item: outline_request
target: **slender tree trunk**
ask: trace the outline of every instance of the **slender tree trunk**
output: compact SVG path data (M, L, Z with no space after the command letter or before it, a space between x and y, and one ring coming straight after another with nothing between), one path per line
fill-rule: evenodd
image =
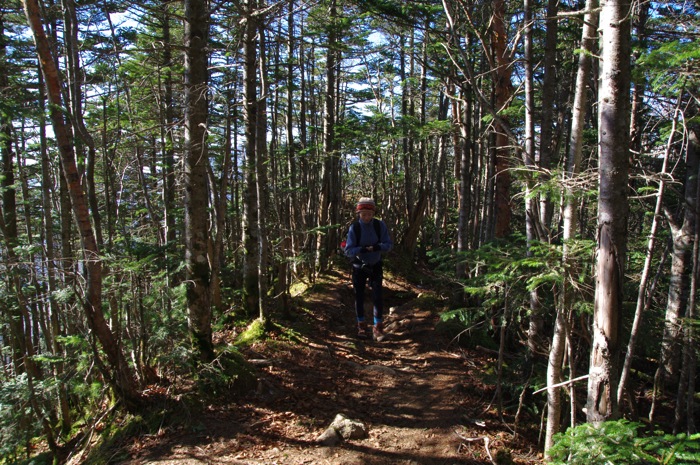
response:
M693 323L696 319L696 297L700 272L700 228L696 220L693 242L692 263L692 272L690 286L690 294L686 317L683 321L681 329L683 340L682 363L680 369L679 379L674 420L674 434L684 430L688 434L693 434L697 432L695 421L695 382L697 361L695 336L696 330ZM700 154L700 125L694 123L689 126L689 135L685 158L697 161ZM694 209L696 219L700 213L700 184L696 183L695 202L688 207ZM700 169L696 168L696 175L700 175ZM685 429L682 425L685 420Z
M555 139L554 128L555 121L554 114L557 86L557 71L558 67L557 58L557 40L559 20L557 17L559 0L547 0L546 21L545 19L546 30L543 65L544 65L541 100L542 102L540 126L541 135L539 155L539 167L541 171L540 183L549 183L549 174L552 163L557 163L554 159L557 144ZM553 215L553 202L548 194L540 195L539 220L541 240L549 240L550 222Z
M494 124L495 138L494 142L495 152L495 225L494 234L496 238L503 238L510 235L512 211L510 192L512 182L510 172L511 152L507 128L503 119ZM507 49L506 18L506 4L504 0L494 0L493 4L492 35L494 60L497 66L494 71L495 89L495 112L502 113L507 107L513 92L511 78L511 60Z
M659 185L657 195L657 200L651 225L644 264L640 280L634 319L630 333L630 337L620 377L617 394L618 405L622 403L632 363L635 353L643 313L647 306L647 302L650 297L648 287L653 254L655 248L665 191L668 162L674 142L679 108L677 107L673 120L671 133L668 140L659 178ZM679 95L678 106L682 103Z
M207 130L208 108L208 62L209 12L207 0L185 0L185 127L184 142L185 164L185 243L186 253L188 325L193 344L197 352L198 361L204 363L211 362L215 357L212 339L212 331L210 243L208 206L209 202L207 179L208 169Z
M214 235L212 242L211 264L212 282L211 280L212 311L224 311L224 305L221 290L221 271L224 260L224 234L226 223L229 189L229 179L231 175L231 164L233 158L231 140L232 123L231 125L232 113L230 104L233 100L231 90L227 89L225 94L229 103L225 118L223 161L221 171L221 177L217 184L210 169L211 185L218 187L211 192L214 204L214 216L215 220Z
M448 135L442 134L437 139L438 149L438 154L435 166L435 182L434 186L435 196L435 210L433 216L433 225L435 229L432 240L432 244L434 248L440 247L443 230L446 226L447 205L446 178L448 143ZM438 117L438 121L446 121L450 105L449 99L441 92L439 100ZM459 237L459 227L458 229L458 239Z
M338 43L336 0L331 0L328 11L329 25L326 66L326 86L324 104L324 111L323 134L324 140L323 161L323 172L319 226L331 226L332 218L337 215L332 209L339 209L337 202L337 196L340 191L339 179L340 155L336 150L335 132L337 96L336 92L337 68L340 58L340 53ZM332 251L332 244L336 243L337 234L333 232L336 228L329 228L326 234L319 234L317 242L317 261L319 270L323 271L328 268L328 258Z
M462 252L467 251L469 247L469 212L471 183L469 182L471 174L470 163L472 155L470 150L471 130L469 108L463 108L464 102L458 100L452 104L452 116L456 126L453 132L453 144L455 144L455 164L456 180L458 180L458 191L459 211L457 237L457 251ZM457 279L465 278L467 266L466 261L457 265ZM463 96L467 92L462 92Z
M602 33L601 81L599 91L599 185L596 278L593 323L593 342L589 372L587 406L587 419L591 424L617 418L619 411L617 401L624 273L625 268L628 207L629 112L630 64L631 49L630 24L631 6L629 0L605 0L601 2L600 25Z
M287 28L288 32L287 53L288 58L287 67L287 87L286 102L287 106L285 126L287 146L286 155L286 181L285 185L287 192L279 206L279 216L280 222L285 231L280 244L281 257L278 263L276 295L280 296L281 300L280 308L284 316L288 316L290 311L290 298L289 287L291 283L291 259L295 254L297 242L297 237L294 233L297 226L296 222L297 198L296 187L298 186L297 177L296 145L294 137L294 57L296 52L295 47L295 25L294 16L295 0L289 0L287 15Z
M259 201L257 191L258 122L257 64L257 44L255 39L258 29L254 12L257 4L256 0L248 0L244 33L244 90L245 98L244 105L246 161L246 183L244 197L244 246L245 252L244 275L244 296L246 312L250 316L259 315L261 311L260 306L259 270L260 260Z
M681 223L669 212L665 213L671 232L672 252L668 294L664 321L664 325L659 362L654 379L654 398L650 415L650 420L654 419L656 401L667 386L675 386L679 379L682 357L682 340L681 321L686 315L688 308L689 293L692 265L693 239L697 221L696 213L693 207L698 202L696 189L697 183L696 171L699 163L697 153L689 146L685 156L686 170L684 185L684 199L683 218Z
M49 302L49 315L52 337L51 353L62 360L54 364L54 376L57 381L59 410L61 414L61 432L66 435L72 426L72 415L69 402L67 385L64 373L64 361L65 355L63 347L58 338L64 334L59 319L59 305L55 297L58 288L56 276L58 269L55 261L56 257L54 243L54 233L52 213L53 207L52 190L53 180L51 174L50 159L47 144L45 126L45 96L42 76L39 72L39 86L40 130L41 170L42 202L44 236Z
M564 358L570 316L572 312L571 291L569 283L574 277L576 263L571 263L569 242L575 237L578 222L577 205L577 197L571 183L580 171L581 167L584 125L586 110L586 101L592 58L596 42L598 19L598 0L587 0L582 33L581 48L576 79L569 148L566 164L565 183L563 218L563 242L562 261L565 270L569 270L560 290L554 330L547 368L547 420L545 438L545 455L553 444L553 436L560 431L561 419L561 387L553 387L563 381L562 366ZM575 396L571 395L572 403ZM573 392L574 386L570 386Z
M68 84L70 103L66 108L71 123L79 139L87 148L85 183L88 204L94 226L95 236L98 246L102 247L103 241L101 214L99 210L95 182L96 150L94 140L84 121L83 100L84 73L80 64L78 19L74 0L62 0L64 8L64 44L66 49Z
M256 140L257 146L256 155L256 185L258 202L259 236L260 249L258 270L259 296L261 300L259 304L259 320L264 321L266 317L264 311L264 300L267 293L268 272L270 257L267 227L270 199L269 200L270 190L269 181L267 173L269 158L267 147L267 135L268 131L267 116L267 101L269 93L269 88L266 77L267 73L267 66L265 34L263 25L265 21L260 21L258 25L259 47L259 79L262 98L258 100L256 109L258 113L257 122L257 133Z
M99 341L108 359L111 371L105 374L108 381L116 391L117 396L123 400L128 409L137 409L141 404L141 398L137 390L136 381L116 340L105 320L101 307L102 301L102 263L95 235L91 224L89 211L77 167L69 125L64 120L62 110L63 106L60 78L48 40L43 29L39 5L36 0L25 0L24 4L26 16L33 33L47 87L50 106L50 112L54 131L61 157L61 162L81 240L87 275L87 287L83 306L90 327Z
M163 126L161 135L163 150L163 164L162 173L163 179L162 194L164 209L163 235L167 244L176 240L175 203L175 139L174 135L175 119L173 90L172 61L172 51L169 8L171 3L167 0L163 0L160 6L162 11L161 18L161 28L163 35L162 65L163 69Z
M524 131L525 139L524 150L522 156L526 171L525 213L527 249L527 256L532 256L531 249L533 242L543 239L541 231L538 198L533 193L535 172L538 168L535 161L535 107L534 70L532 47L532 34L533 6L530 0L524 0L524 32L523 36L525 61L525 126ZM530 317L528 332L528 356L532 357L539 352L539 348L542 343L544 328L544 320L539 295L539 289L535 288L530 291Z
M18 246L17 209L15 179L12 123L10 115L3 112L0 115L0 156L2 165L0 179L0 188L2 201L0 205L2 209L3 236L8 256ZM13 364L17 373L22 373L22 360L26 349L23 345L23 339L21 331L21 315L15 312L15 305L13 305L8 320L12 336L9 341ZM10 89L10 84L6 73L0 73L0 96L5 97L6 91ZM0 56L4 64L6 57L6 49L3 36L0 36ZM17 263L8 263L10 275L16 275L16 269ZM0 33L4 33L4 20L0 14Z
M642 149L643 130L644 120L644 96L647 86L645 73L635 73L632 95L631 123L630 125L631 133L630 137L631 141L631 150L636 153L640 153ZM651 2L639 2L635 26L638 45L635 49L635 62L639 57L640 52L646 50L649 44L649 35L647 29L647 24L649 17Z

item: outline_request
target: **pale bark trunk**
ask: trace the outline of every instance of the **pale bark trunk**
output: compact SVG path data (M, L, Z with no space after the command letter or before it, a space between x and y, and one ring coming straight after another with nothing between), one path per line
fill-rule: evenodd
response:
M600 27L602 34L601 80L599 92L599 186L596 267L596 283L592 334L593 338L589 371L587 407L587 419L591 424L617 418L619 412L617 400L624 274L626 255L627 218L629 209L627 191L628 187L630 54L630 2L626 0L606 0L601 2Z
M457 99L453 104L452 116L456 126L454 130L453 143L459 147L455 149L455 159L457 175L455 179L459 180L458 189L459 209L457 246L457 250L461 252L467 251L469 247L469 224L470 190L472 187L470 181L471 176L470 165L472 155L469 144L472 136L469 118L470 109L463 107L464 103ZM467 263L462 264L458 264L457 273L457 279L464 278L466 273Z
M562 368L568 337L568 325L572 311L570 281L574 276L576 264L571 263L569 242L575 237L578 222L577 205L577 197L572 185L565 182L564 189L563 226L562 230L563 238L562 263L568 272L560 290L554 330L547 369L547 419L544 449L546 454L553 444L553 436L561 430L561 387L553 387L562 381ZM585 8L587 12L584 16L581 44L582 51L579 55L579 60L576 79L569 146L566 163L565 181L572 181L578 174L581 168L583 140L588 84L595 47L598 21L598 0L587 0ZM572 422L576 418L575 399L575 386L571 385L571 409L572 427L576 425ZM569 377L574 377L573 366Z
M295 221L297 217L297 163L296 159L297 147L294 138L294 57L296 52L294 34L295 27L294 14L295 0L289 0L287 16L287 29L289 33L287 44L287 91L286 95L287 111L285 117L285 126L287 147L286 152L286 177L285 186L288 193L284 197L284 201L279 204L279 219L284 231L280 246L281 257L277 265L277 286L274 293L281 297L280 309L284 317L288 317L290 313L290 298L289 287L291 283L291 273L292 259L297 249L297 237L294 232L299 225Z
M527 249L527 256L532 256L531 249L533 242L542 240L538 198L532 193L534 186L533 178L538 168L535 159L535 105L532 46L532 26L533 14L531 0L524 0L524 33L523 38L524 42L525 72L525 126L524 131L525 141L522 156L526 171L525 213ZM530 312L527 342L528 356L532 357L538 353L543 340L544 322L538 288L530 290Z
M220 275L224 258L224 232L226 223L229 189L229 178L231 174L231 166L233 157L231 139L232 126L231 122L232 116L230 105L225 121L223 162L221 170L221 177L217 184L210 169L214 218L214 236L212 240L211 266L212 278L211 285L212 311L225 311L221 289L221 279ZM232 102L232 92L226 90L227 102Z
M447 166L448 136L443 134L438 137L437 160L435 160L435 167L433 171L435 172L434 189L435 206L433 218L433 225L435 230L432 239L432 243L435 248L439 247L441 242L442 233L446 226L447 205L446 194L446 179L445 175ZM449 106L449 101L441 91L439 102L438 120L443 121L447 121L447 114Z
M620 377L617 394L618 404L622 403L635 351L643 314L648 307L649 292L648 285L650 277L651 264L657 238L657 233L659 226L659 219L662 214L662 208L666 184L666 179L668 164L674 142L679 109L677 108L673 120L671 133L668 140L659 178L659 184L656 203L651 225L644 264L641 275L634 318L630 333L630 337ZM679 96L678 105L682 102Z
M267 228L269 197L269 183L267 173L268 154L267 147L267 134L268 130L267 119L267 98L269 90L266 78L266 48L264 27L261 26L264 21L259 24L258 34L259 38L259 79L262 98L257 103L258 120L256 142L257 146L256 155L256 185L258 202L259 238L260 249L258 270L259 296L260 300L259 307L259 320L264 321L266 317L264 312L265 306L263 301L267 293L267 278L265 274L268 270L269 256L269 249Z
M690 295L687 310L687 314L682 327L683 347L683 355L679 378L679 383L676 400L676 406L674 418L674 434L684 430L688 434L697 433L694 416L695 406L695 382L697 358L696 353L696 329L692 322L696 320L696 296L700 271L699 255L700 251L700 230L696 221L693 241L692 264L692 272L690 286ZM700 126L693 124L689 127L689 133L686 158L697 162L700 150ZM700 204L698 200L700 196L700 184L696 184L695 202L688 206L694 210L696 219L700 212ZM700 175L700 169L696 169L695 173ZM685 420L685 428L682 426Z

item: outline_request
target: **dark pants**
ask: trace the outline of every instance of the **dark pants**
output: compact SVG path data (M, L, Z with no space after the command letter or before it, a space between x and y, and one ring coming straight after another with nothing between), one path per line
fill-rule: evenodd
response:
M353 264L352 273L352 281L355 292L355 308L358 321L364 321L364 303L366 286L368 281L371 288L374 311L374 323L381 322L383 317L383 274L382 261L369 268L365 265L365 269L356 264Z

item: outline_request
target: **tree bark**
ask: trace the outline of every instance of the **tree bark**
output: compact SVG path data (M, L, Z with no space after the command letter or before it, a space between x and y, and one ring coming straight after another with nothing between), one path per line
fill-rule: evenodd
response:
M512 208L510 194L512 179L510 171L511 161L511 152L507 129L503 119L494 123L495 138L494 142L495 152L495 225L494 234L496 238L503 238L509 235L511 231ZM495 109L500 115L508 106L513 92L511 78L511 61L507 48L506 21L506 5L504 0L494 0L493 5L494 12L492 21L493 51L496 69L492 71L494 76Z
M211 362L215 357L212 339L211 280L209 220L208 210L209 200L207 180L208 165L207 134L208 104L208 59L207 44L209 33L209 12L207 0L185 0L185 128L184 141L185 163L185 240L186 254L188 323L190 334L198 356L198 361L204 363Z
M668 141L659 178L659 184L656 203L651 225L644 264L641 274L634 319L630 333L630 337L621 373L618 387L617 398L618 403L622 403L624 394L636 348L636 344L640 329L642 316L647 307L647 302L650 297L648 286L653 255L655 247L664 197L668 164L675 138L678 112L677 108L673 119L671 132ZM678 106L682 102L679 95Z
M321 271L328 269L328 259L333 249L332 245L337 243L337 233L336 228L330 227L338 216L339 207L340 183L340 155L336 148L335 134L337 97L336 84L340 54L338 42L337 22L338 18L335 0L330 0L328 11L329 24L326 65L326 88L324 96L323 145L323 171L319 226L330 226L326 234L319 234L317 244L317 259L318 267Z
M96 152L94 139L86 127L83 115L83 96L84 74L80 64L78 19L74 0L62 0L64 8L64 41L66 52L67 64L66 71L68 75L67 86L70 103L66 102L67 114L78 138L82 144L75 144L78 149L84 144L87 149L85 179L84 183L86 190L87 201L90 208L90 212L94 226L94 234L99 247L103 247L103 240L101 214L99 209L95 183Z
M574 279L576 266L571 260L569 243L575 237L578 220L576 194L570 182L564 186L563 230L563 241L562 262L567 273L559 293L559 301L556 313L554 332L550 349L547 370L547 419L544 449L546 454L553 444L553 436L560 431L561 419L561 387L553 387L562 381L562 363L564 359L569 320L572 311L571 292L569 282ZM580 173L582 158L583 136L585 121L588 84L595 47L598 21L598 0L587 0L582 31L581 47L576 78L569 147L566 164L565 180L571 181ZM574 386L571 386L573 403Z
M260 249L258 270L259 296L261 300L259 304L259 318L262 322L266 318L264 300L268 290L267 282L270 257L267 227L270 199L269 201L270 188L267 172L269 159L267 145L268 124L267 119L267 97L269 93L269 88L266 77L267 69L266 47L264 25L264 21L258 21L259 51L259 76L260 88L262 97L257 101L257 131L256 142L257 146L256 155L256 184L258 204L258 229Z
M600 27L602 34L602 60L599 94L599 187L596 267L596 281L593 322L593 345L591 351L586 412L588 422L595 423L617 418L619 412L616 393L618 384L623 288L626 252L627 219L629 210L627 193L628 185L629 123L630 105L629 101L631 40L630 33L630 2L626 0L605 0L601 2Z
M700 269L700 229L696 220L693 240L692 263L692 271L686 317L683 321L682 327L683 347L674 419L674 434L684 430L688 434L693 434L697 432L695 421L695 392L697 363L696 346L696 328L692 322L696 321L696 299ZM688 143L686 151L686 158L696 162L696 176L700 173L697 163L700 153L700 125L693 123L688 126ZM688 207L694 210L696 219L700 212L700 204L698 200L700 196L700 184L696 182L695 202ZM682 426L685 420L685 428Z
M261 311L260 306L259 271L260 257L259 204L257 186L257 166L258 146L257 139L258 135L257 126L258 122L257 64L257 44L255 40L258 29L254 12L257 4L256 0L248 0L243 38L244 46L244 115L245 123L246 183L244 195L244 207L245 211L244 226L245 261L244 266L244 304L248 316L259 315Z
M543 63L544 67L541 98L542 102L540 125L541 129L540 147L539 154L540 182L545 184L550 181L549 176L551 165L557 161L553 159L555 155L557 144L554 132L554 108L557 91L557 71L558 67L557 58L557 41L559 20L557 19L559 0L548 0L547 4L545 26L546 24L545 41ZM553 210L553 202L548 194L542 194L539 200L539 224L541 228L542 240L549 240Z
M527 256L532 256L531 246L534 242L544 239L541 229L538 198L533 192L535 186L534 179L538 167L535 161L535 107L534 70L532 47L533 40L532 35L533 7L530 0L524 0L524 29L523 38L524 42L525 72L525 126L524 131L525 141L522 156L526 171L525 212L527 251ZM529 324L527 342L528 356L533 357L538 353L543 340L544 320L539 295L539 289L535 288L530 291L530 301Z
M135 410L141 405L141 397L137 390L136 381L116 340L107 324L101 308L102 300L102 263L94 232L91 224L89 210L77 167L70 128L64 119L62 110L63 106L60 76L47 38L43 27L38 0L25 0L24 5L26 17L33 33L36 46L47 88L50 105L50 115L61 158L61 163L69 194L75 219L79 230L87 275L87 285L83 307L90 327L99 341L107 357L111 371L105 374L108 381L128 409Z

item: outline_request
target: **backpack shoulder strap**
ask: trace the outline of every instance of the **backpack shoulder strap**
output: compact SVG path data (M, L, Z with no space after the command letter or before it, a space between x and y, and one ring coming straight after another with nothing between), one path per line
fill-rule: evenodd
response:
M357 244L360 244L362 228L361 229L359 221L354 221L350 227L353 229L354 234ZM373 226L376 234L377 240L381 240L381 223L379 219L373 218Z
M360 244L361 234L362 229L360 226L359 221L354 221L351 226L353 230L355 238L357 244Z

